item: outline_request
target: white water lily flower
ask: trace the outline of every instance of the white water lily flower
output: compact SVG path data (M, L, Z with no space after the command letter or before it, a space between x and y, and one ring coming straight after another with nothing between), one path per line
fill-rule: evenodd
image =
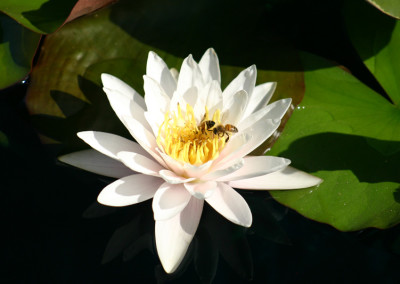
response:
M102 74L102 82L112 108L137 142L107 133L92 131L79 132L78 136L96 150L85 150L60 157L61 161L95 173L119 179L104 188L98 197L100 203L111 206L126 206L153 198L156 244L159 257L166 272L171 273L179 266L197 229L202 212L204 200L227 219L236 224L247 227L252 223L251 211L242 196L233 189L292 189L310 187L320 183L321 179L290 167L288 159L270 156L247 156L275 132L291 103L291 99L283 99L267 105L275 89L276 83L266 83L256 86L256 69L254 65L243 71L221 92L220 71L217 55L212 48L205 52L199 63L195 62L191 55L184 60L179 75L176 70L169 70L164 61L154 52L149 53L144 83L145 97L141 97L134 89L112 75Z

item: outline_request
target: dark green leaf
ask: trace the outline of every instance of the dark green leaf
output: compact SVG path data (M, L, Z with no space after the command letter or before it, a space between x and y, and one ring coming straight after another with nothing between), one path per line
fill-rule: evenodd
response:
M39 42L40 36L21 26L16 22L7 16L0 13L0 89L5 88L15 83L19 80L21 80L27 75L31 68L32 60Z
M282 156L291 159L294 166L323 178L324 182L319 187L289 191L278 191L270 193L276 200L315 220L327 223L341 230L357 230L369 227L387 228L400 222L400 204L397 196L400 188L400 131L400 110L340 68L333 66L329 68L305 72L306 95L302 102L294 112L283 133L269 154ZM305 69L310 70L322 60L312 55L304 55Z

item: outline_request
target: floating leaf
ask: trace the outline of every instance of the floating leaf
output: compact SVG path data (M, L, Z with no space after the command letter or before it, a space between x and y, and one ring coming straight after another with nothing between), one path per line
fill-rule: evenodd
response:
M398 19L400 19L400 5L398 1L396 0L366 0L373 5L378 9L384 13L389 15Z
M351 40L361 58L367 67L381 85L395 105L400 105L400 36L400 21L386 16L375 9L363 1L347 1L345 8L345 14L347 29ZM400 12L400 3L397 1L396 5ZM357 13L357 17L353 16Z
M305 72L306 93L304 99L294 112L283 133L269 154L282 156L291 159L294 166L323 178L324 182L319 187L290 191L275 191L270 193L276 200L294 209L306 217L329 224L341 230L350 231L370 227L387 228L400 222L400 203L396 196L400 189L400 131L400 110L339 67L333 66ZM320 58L305 54L303 57L306 70L313 70L322 62ZM380 145L380 148L391 149L389 152L379 151L371 146L371 140L373 145Z
M40 39L40 36L21 26L16 22L7 16L0 13L0 89L5 88L24 78L27 75L31 68L31 63Z

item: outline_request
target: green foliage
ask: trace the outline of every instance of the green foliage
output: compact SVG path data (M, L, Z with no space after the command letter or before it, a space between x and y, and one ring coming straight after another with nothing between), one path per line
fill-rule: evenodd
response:
M31 69L31 62L37 47L40 37L40 36L23 27L7 16L0 14L0 89L6 88L17 81L25 77Z
M270 154L282 156L291 159L294 166L315 174L325 180L319 187L292 191L271 192L272 196L278 201L315 220L329 224L343 231L357 230L369 227L387 228L400 222L400 173L399 169L400 157L400 110L376 93L365 86L346 71L336 66L305 72L306 93L303 101L294 112L279 140L274 146ZM303 56L306 70L320 64L322 59L307 54Z
M389 15L398 19L400 19L400 5L399 1L395 0L366 0L370 3L383 12Z
M25 27L35 32L44 34L53 32L66 20L77 0L17 0L19 1L11 0L2 0L0 3L0 10L16 20L18 22Z

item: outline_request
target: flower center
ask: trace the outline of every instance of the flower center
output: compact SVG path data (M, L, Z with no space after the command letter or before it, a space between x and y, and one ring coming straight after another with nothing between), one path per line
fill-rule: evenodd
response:
M200 165L217 158L220 152L224 147L227 141L224 133L216 130L221 121L221 114L220 110L216 110L210 120L207 107L205 110L205 114L201 122L197 124L194 113L193 108L188 104L184 113L178 103L177 112L170 113L166 112L164 121L160 127L157 138L157 143L160 148L164 149L164 152L176 160L195 165Z

